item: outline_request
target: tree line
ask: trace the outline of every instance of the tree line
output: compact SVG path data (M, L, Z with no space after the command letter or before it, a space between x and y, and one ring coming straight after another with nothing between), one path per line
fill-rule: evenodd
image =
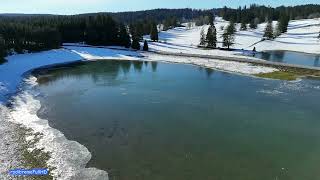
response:
M320 17L320 5L305 5L289 7L282 6L277 8L254 5L240 7L236 9L228 8L227 7L207 10L183 9L160 9L132 12L84 14L69 16L47 15L0 15L0 57L4 57L9 52L14 51L20 53L25 50L30 51L38 51L56 48L60 47L62 43L71 42L82 42L93 45L115 45L140 49L140 42L143 41L143 35L150 34L150 38L154 41L158 41L158 30L161 29L160 24L164 25L162 27L165 30L178 26L183 22L194 21L197 25L210 24L209 33L202 36L203 46L216 47L216 28L212 23L216 15L223 17L223 19L230 21L229 26L224 29L223 37L226 47L230 47L233 43L234 39L234 23L241 23L241 30L246 30L249 23L249 28L256 28L258 24L265 21L269 22L265 31L265 38L271 39L287 31L289 20L294 19ZM278 21L278 26L274 28L271 22L275 20Z
M289 7L281 6L276 8L268 6L261 6L253 4L248 7L247 6L241 7L236 8L238 9L233 9L225 7L220 9L212 10L219 16L228 21L232 21L238 23L253 24L257 24L268 21L277 21L285 15L289 20L300 19L313 18L320 17L320 5L313 4L293 6L287 6Z
M158 32L157 25L153 20L145 23L145 29L139 30L141 24L136 23L129 26L121 22L117 22L110 15L100 14L91 16L83 16L79 15L75 16L43 16L21 17L0 17L0 57L4 57L9 53L13 52L22 53L25 51L33 52L58 48L64 43L76 43L83 42L90 45L111 45L122 46L127 48L140 49L140 44L139 42L143 40L143 35L150 34L152 40L157 41L158 39ZM144 44L144 50L148 49L147 41Z

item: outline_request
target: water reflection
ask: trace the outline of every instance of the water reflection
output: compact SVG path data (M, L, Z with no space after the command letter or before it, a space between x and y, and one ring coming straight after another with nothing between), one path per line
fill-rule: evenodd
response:
M37 75L38 73L38 82L45 84L60 78L65 77L76 79L80 79L84 77L89 77L97 84L106 84L113 85L118 84L119 80L118 79L119 73L122 72L125 74L129 73L131 66L131 61L120 61L110 60L107 65L104 61L96 62L90 62L83 64L81 63L63 67L57 66L55 68L38 70ZM141 66L136 65L135 69L136 68L141 70ZM50 76L41 75L50 72ZM65 69L67 71L61 71L61 69ZM77 66L77 68L73 67Z
M254 54L253 56L257 58L263 59L268 61L279 62L284 63L301 65L310 66L320 67L319 60L319 58L320 56L315 54L309 54L296 52L288 51L268 51L266 52L259 52Z
M147 67L148 65L148 61L144 61L145 66Z
M143 62L141 61L133 61L133 64L135 71L140 72L141 72L143 66Z
M124 73L126 74L130 71L131 65L131 61L122 61L120 64L121 67Z
M153 72L156 72L157 71L157 67L158 63L154 61L152 61L151 64Z
M269 53L263 53L265 52L261 53L260 57L261 56L262 59L266 60L270 60L271 54ZM259 55L257 54L256 55L258 59L259 57Z
M275 52L271 53L271 55L272 53L274 58L272 58L276 60L275 61L279 62L283 62L284 57L285 55L285 51L273 51Z
M207 77L210 78L214 72L214 70L212 69L207 68L205 69Z
M314 62L314 66L319 67L320 67L319 65L319 61L320 57L319 54L317 57L316 55Z

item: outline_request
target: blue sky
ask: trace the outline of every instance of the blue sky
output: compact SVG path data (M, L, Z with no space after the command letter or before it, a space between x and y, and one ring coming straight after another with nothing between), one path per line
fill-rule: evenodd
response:
M141 10L159 8L202 8L200 9L207 8L205 9L211 8L227 6L231 7L235 7L247 5L254 3L275 6L284 5L311 4L319 4L319 0L3 0L0 4L0 13L39 13L62 14L75 14L91 12L104 12L106 11L111 12L126 11Z

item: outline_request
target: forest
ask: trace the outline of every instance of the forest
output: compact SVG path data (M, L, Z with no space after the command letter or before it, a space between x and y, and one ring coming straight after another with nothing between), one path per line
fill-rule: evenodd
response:
M241 7L234 9L226 7L206 10L184 9L158 9L142 11L111 13L98 13L74 15L42 15L0 14L0 59L14 52L18 53L31 52L53 49L61 47L62 43L74 43L83 42L90 45L110 45L123 46L128 48L133 46L136 50L141 48L139 42L143 41L143 35L150 34L153 41L158 41L158 24L163 24L163 30L165 30L179 26L184 22L195 21L197 25L210 24L210 16L220 16L227 21L242 23L248 23L253 27L262 22L284 19L284 20L320 17L320 5L303 5L291 7L271 7L261 6L253 4L248 7Z

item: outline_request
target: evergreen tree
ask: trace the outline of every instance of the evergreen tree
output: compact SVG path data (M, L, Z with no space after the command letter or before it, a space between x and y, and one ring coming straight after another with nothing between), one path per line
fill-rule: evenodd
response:
M209 26L208 31L206 37L207 46L211 48L216 48L217 39L216 34L216 30L215 26Z
M204 34L204 29L203 26L200 32L200 46L205 46L206 42L205 33Z
M125 46L123 47L129 48L131 44L131 40L129 35L127 29L124 24L120 24L119 27L119 45L121 46Z
M167 30L178 26L178 22L177 17L173 16L172 17L168 17L163 23L164 27L162 28L166 31Z
M230 22L226 29L228 33L229 34L233 35L236 31L235 25L233 21L230 21Z
M2 62L4 58L7 54L7 48L6 48L4 39L0 36L0 64Z
M209 13L208 17L209 19L209 25L214 26L214 24L215 18L213 13Z
M277 27L277 31L276 29L277 33L276 36L281 35L279 34L283 33L287 32L287 28L289 23L289 17L285 15L282 15L280 19L278 20Z
M247 30L247 26L245 22L243 21L242 20L240 30Z
M212 48L214 44L213 35L213 31L212 26L209 26L208 30L207 31L206 39L207 47L208 47Z
M148 51L149 49L147 41L145 40L144 42L143 51Z
M214 25L212 26L213 32L213 47L216 48L217 44L217 31L215 26Z
M158 41L158 32L157 25L154 23L152 23L150 35L151 40L154 41Z
M257 18L253 19L250 21L249 27L252 29L256 29L259 22L259 19Z
M132 42L132 46L131 44L132 49L139 50L140 50L141 46L140 48L140 44L139 41L137 37L133 37Z
M320 32L319 30L319 34L318 38L320 39Z
M268 21L268 22L265 29L264 36L262 36L268 39L273 39L274 37L273 32L273 28L272 21Z
M223 40L223 46L228 48L229 49L231 48L229 47L233 45L235 40L234 35L234 23L230 22L230 23L226 29L225 30L222 36Z

